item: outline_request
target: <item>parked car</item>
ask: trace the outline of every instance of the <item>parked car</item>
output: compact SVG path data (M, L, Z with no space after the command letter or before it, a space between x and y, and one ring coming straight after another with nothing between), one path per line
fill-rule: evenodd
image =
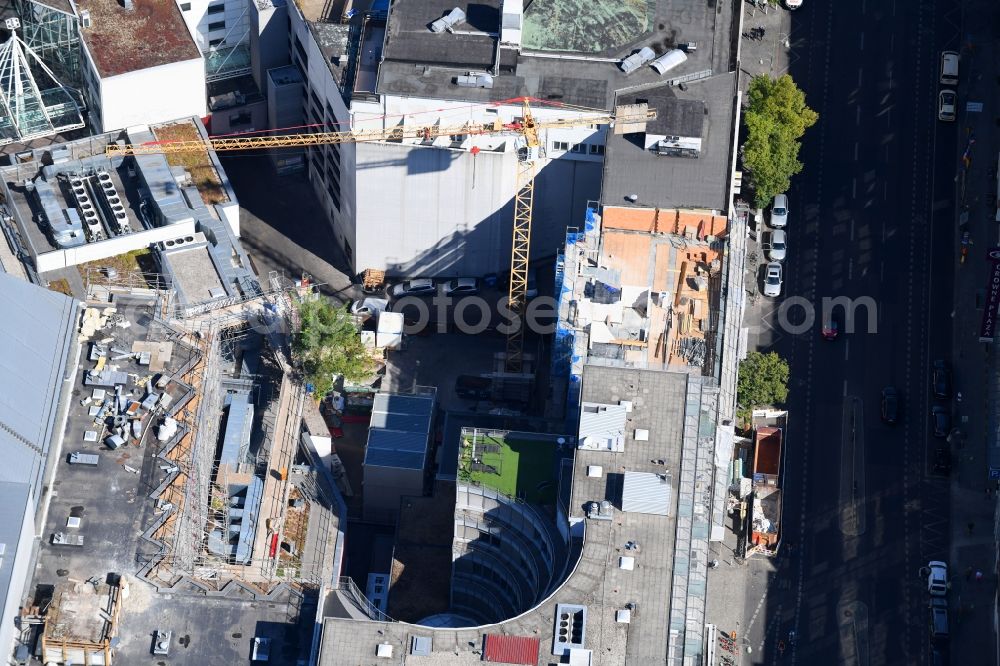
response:
M436 288L433 280L424 278L405 281L390 287L389 294L391 297L398 298L405 296L423 296L435 294Z
M763 292L765 296L772 297L776 297L780 295L783 282L782 277L782 267L780 263L776 262L769 262L766 267L765 279Z
M891 425L897 423L899 410L899 394L895 387L889 386L882 389L881 400L881 417L883 422Z
M948 589L948 566L946 562L934 560L928 563L927 567L929 570L927 585L928 593L933 596L945 596Z
M946 122L953 122L956 118L956 112L957 96L954 90L945 89L940 91L939 95L938 110L938 120Z
M948 407L935 404L932 408L932 428L933 436L937 438L946 438L951 430L951 419Z
M786 194L779 194L774 197L771 209L770 223L773 228L778 229L786 228L788 215L788 202Z
M958 84L959 66L959 53L952 51L945 51L941 53L940 74L940 84L953 86Z
M789 10L795 10L801 7L803 3L803 0L784 0L785 7Z
M950 474L951 466L951 455L947 445L940 445L935 449L933 463L933 471L938 474L946 476Z
M839 319L831 313L824 313L824 319L821 331L823 338L827 340L834 340L838 337L839 331Z
M951 398L951 380L950 371L946 361L942 359L938 359L933 362L932 369L932 376L933 394L936 399L947 400Z
M784 260L786 256L786 234L784 230L778 229L771 233L770 245L768 249L768 255L771 260L780 262Z
M370 318L388 309L388 300L381 298L366 298L362 300L352 301L349 306L349 311L353 314L365 318Z
M942 598L933 598L930 602L930 634L932 640L943 641L949 639L948 614L948 605L946 600Z
M479 290L478 280L474 278L458 278L449 281L444 284L443 290L445 295L454 297L478 294Z

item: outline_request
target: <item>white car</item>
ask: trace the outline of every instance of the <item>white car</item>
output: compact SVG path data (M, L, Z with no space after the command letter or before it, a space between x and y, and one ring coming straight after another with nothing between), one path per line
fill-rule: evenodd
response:
M352 301L349 307L349 311L353 314L367 319L387 310L388 308L388 300L381 298L373 298L369 297L362 300Z
M763 292L765 296L772 297L776 297L780 295L782 287L782 264L773 261L767 264Z
M768 250L768 256L773 261L780 262L784 260L786 256L786 234L784 230L777 229L771 233L771 241Z
M940 84L953 86L958 84L959 78L959 53L954 51L945 51L941 54L940 77Z
M479 293L478 281L474 278L459 278L448 281L444 285L443 290L445 295L455 297L460 296L473 295Z
M424 278L420 278L406 281L392 286L389 290L390 297L399 298L405 296L421 296L432 295L437 291L433 280Z
M928 564L929 573L927 586L929 594L933 596L946 596L948 588L948 567L946 563L941 561L930 561Z
M786 228L788 216L788 202L786 194L777 194L774 199L771 210L770 223L773 228L781 229Z
M784 4L787 9L791 10L795 10L801 7L803 3L803 0L784 0Z
M940 91L939 95L938 114L938 120L946 122L954 122L956 118L956 104L957 96L954 90L945 89Z

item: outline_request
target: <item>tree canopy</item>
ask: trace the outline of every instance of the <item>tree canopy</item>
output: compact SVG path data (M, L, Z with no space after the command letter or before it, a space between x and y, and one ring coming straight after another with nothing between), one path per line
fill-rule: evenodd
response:
M737 388L737 403L744 416L755 407L759 406L783 404L787 397L788 391L787 384L789 376L789 368L787 362L775 352L766 353L750 352L740 365Z
M332 389L335 375L343 375L347 381L360 381L372 372L374 365L372 360L360 339L358 326L346 307L336 307L326 298L321 297L299 303L301 326L293 341L293 351L302 368L306 381L314 385L317 395L323 396Z
M798 157L800 146L799 140L808 128L817 122L818 114L806 105L805 95L795 84L788 74L775 79L760 74L751 80L747 94L748 104L744 117L746 129L746 140L743 146L743 165L751 174L755 192L756 206L764 207L778 194L788 191L791 177L801 171L803 166Z

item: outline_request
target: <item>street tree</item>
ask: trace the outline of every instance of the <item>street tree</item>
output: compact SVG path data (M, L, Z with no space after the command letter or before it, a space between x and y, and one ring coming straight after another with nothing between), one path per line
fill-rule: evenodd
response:
M788 74L773 80L769 75L758 75L751 80L747 95L748 103L744 118L746 138L742 151L743 166L750 172L754 188L756 205L763 208L778 194L788 191L791 177L802 171L803 165L799 160L800 140L806 130L817 122L818 114L806 105L805 96Z
M789 368L787 362L774 351L766 354L759 352L750 352L740 365L737 387L737 403L739 410L738 417L741 422L748 422L751 409L761 406L775 406L783 404L787 397L788 389Z
M375 364L361 341L358 326L346 306L338 307L323 296L298 304L301 325L293 340L293 352L302 369L306 381L314 386L316 395L324 396L332 389L335 376L340 374L348 381L359 381L370 375Z

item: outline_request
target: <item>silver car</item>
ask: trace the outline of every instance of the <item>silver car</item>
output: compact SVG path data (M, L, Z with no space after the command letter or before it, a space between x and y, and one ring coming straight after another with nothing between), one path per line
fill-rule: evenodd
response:
M777 194L774 199L771 210L770 221L771 226L776 229L781 229L786 228L788 216L788 200L786 194Z
M420 278L403 282L390 287L388 293L391 298L400 298L406 296L428 296L436 293L436 287L433 280L424 278Z
M786 256L786 231L778 229L771 232L771 241L768 250L768 256L773 261L780 262L785 260Z
M776 297L781 294L782 284L782 265L777 262L771 262L767 264L766 269L763 294L768 297Z

